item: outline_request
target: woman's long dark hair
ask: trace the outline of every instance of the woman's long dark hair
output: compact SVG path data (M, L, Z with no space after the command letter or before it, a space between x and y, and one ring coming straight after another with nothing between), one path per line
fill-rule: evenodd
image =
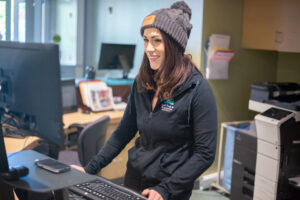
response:
M172 99L174 90L184 82L187 78L193 66L201 75L201 73L188 55L184 55L184 51L179 44L166 34L164 32L160 31L161 32L165 47L165 57L164 61L159 69L155 71L151 69L148 57L145 52L144 54L141 66L139 72L137 76L137 81L138 91L144 93L150 90L154 90L159 87L160 91L159 95L164 99Z

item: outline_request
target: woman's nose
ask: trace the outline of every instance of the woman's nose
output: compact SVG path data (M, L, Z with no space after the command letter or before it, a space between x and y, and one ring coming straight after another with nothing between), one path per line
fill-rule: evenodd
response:
M149 42L146 47L146 51L150 52L148 51L154 51L155 50L152 44Z

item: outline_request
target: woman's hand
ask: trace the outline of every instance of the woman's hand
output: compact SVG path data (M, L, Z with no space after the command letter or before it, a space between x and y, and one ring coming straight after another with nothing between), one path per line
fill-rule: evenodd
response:
M71 167L85 173L85 171L83 167L75 165L70 165Z
M145 189L144 191L143 189L142 195L144 196L148 196L148 199L146 200L164 200L160 194L156 191L151 189Z

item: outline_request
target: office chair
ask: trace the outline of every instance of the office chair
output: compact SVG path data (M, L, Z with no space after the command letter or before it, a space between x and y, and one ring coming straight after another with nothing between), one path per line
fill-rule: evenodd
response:
M83 167L90 161L93 156L97 154L99 150L103 147L105 141L105 137L110 118L108 115L104 115L106 116L103 116L97 120L89 124L82 127L82 129L79 134L77 142L78 146L77 151L67 151L69 150L60 151L58 160L69 165L74 164L74 165L83 166ZM75 125L75 127L79 127L79 130L82 125ZM70 128L74 127L74 125L72 125L68 128Z

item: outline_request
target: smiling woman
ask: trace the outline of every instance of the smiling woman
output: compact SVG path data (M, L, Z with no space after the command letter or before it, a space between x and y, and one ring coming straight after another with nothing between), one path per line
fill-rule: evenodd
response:
M190 22L191 16L191 9L184 1L175 2L170 8L159 9L144 18L140 32L144 41L144 54L140 69L132 88L128 103L122 119L118 127L101 150L85 167L85 171L92 174L96 173L111 162L138 132L140 136L136 139L135 146L128 151L128 159L124 185L142 193L149 200L190 200L194 182L213 162L215 153L217 125L217 114L214 96L208 84L190 58L184 54L192 27Z

